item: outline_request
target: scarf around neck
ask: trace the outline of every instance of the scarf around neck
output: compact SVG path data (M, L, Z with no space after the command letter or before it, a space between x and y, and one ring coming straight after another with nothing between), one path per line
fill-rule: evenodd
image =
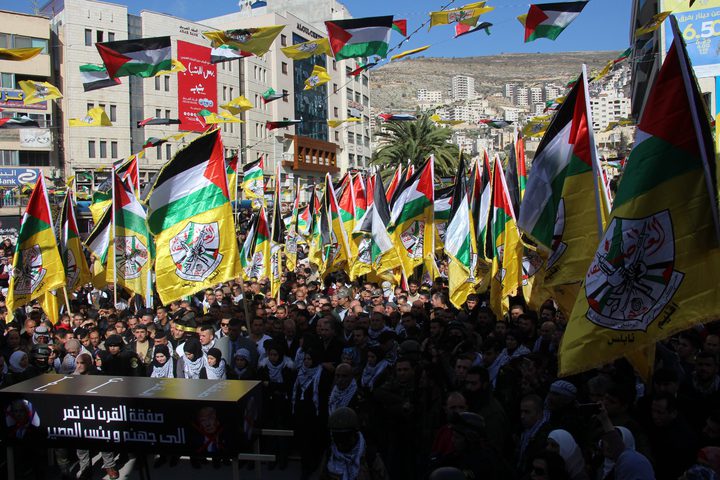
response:
M327 468L329 472L339 476L343 480L355 480L359 476L362 458L365 453L365 441L362 434L358 431L358 441L351 451L347 453L340 452L333 441L331 444L331 449L330 458L328 459Z
M268 370L269 377L271 383L284 383L283 373L283 369L287 367L291 369L294 368L294 364L292 360L287 356L283 356L283 359L276 365L269 361L269 360L266 356L261 360L260 365L262 367L266 367Z
M164 365L160 366L157 365L157 362L153 362L153 369L150 376L152 378L174 378L174 373L173 362L172 358L168 358Z
M362 373L361 381L361 385L370 389L373 390L377 379L380 375L387 367L389 364L387 360L383 359L374 366L366 365Z
M304 400L306 390L312 385L313 389L312 398L316 413L319 414L319 384L322 372L322 367L320 365L310 368L303 368L298 374L293 390L292 400L293 410L293 414L295 411L295 406L299 389L300 395L300 400Z
M224 359L220 359L220 361L217 367L210 366L209 362L207 360L207 356L204 356L205 361L204 365L208 379L226 379L226 363Z
M184 359L184 370L185 378L194 379L200 379L200 374L206 362L205 359L205 355L202 356L192 361L187 358L187 355Z
M347 407L357 391L357 382L353 378L349 386L343 390L340 390L337 385L334 386L329 398L328 413L331 414L337 409L343 407Z

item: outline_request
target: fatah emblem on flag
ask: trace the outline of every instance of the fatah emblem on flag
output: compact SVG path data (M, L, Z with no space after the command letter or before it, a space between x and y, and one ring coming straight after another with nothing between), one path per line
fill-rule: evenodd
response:
M543 262L542 257L536 252L532 250L527 249L523 257L522 262L523 275L522 273L522 285L525 286L529 284L529 280L541 269Z
M609 225L586 277L585 290L589 308L586 315L591 322L609 329L625 331L641 330L646 331L649 325L658 317L677 291L684 277L683 273L674 270L675 244L672 221L668 209L650 216L636 219L615 217Z
M68 286L74 286L80 274L80 269L78 265L77 266L77 261L73 252L71 249L68 249L64 252L67 264L65 268L65 272Z
M147 248L137 236L117 236L115 240L116 266L118 274L127 280L138 278L142 272L142 269L149 259L149 254Z
M208 278L217 268L224 256L219 253L220 234L217 222L206 224L200 224L190 221L187 226L170 240L170 253L176 267L176 273L181 279L193 281L202 281Z
M296 46L301 51L309 53L314 52L318 49L320 45L318 43L310 42L305 42Z
M253 35L253 31L249 29L240 29L236 30L230 30L225 32L228 37L240 43L247 43L251 39Z
M423 249L424 233L425 221L416 221L411 223L407 229L403 231L400 237L403 244L408 253L409 257L414 259L422 257Z
M372 245L371 238L369 235L363 237L358 245L358 256L357 261L364 264L368 265L372 265L372 250L371 252Z
M22 251L21 267L14 270L13 275L15 278L15 291L17 295L30 295L35 291L42 281L47 271L43 266L43 259L41 249L39 245L36 244L31 247Z
M448 13L448 23L459 22L471 18L470 16L473 12L473 10L460 10Z
M37 82L33 83L34 89L35 87L36 96L41 98L45 98L50 95L49 94L49 88L44 85L41 83Z
M497 253L498 265L501 266L496 273L495 278L498 282L502 284L506 274L506 269L502 267L504 256L504 245L498 245L496 248Z
M562 197L558 204L558 210L556 216L551 246L552 248L552 252L547 261L546 269L548 270L560 259L567 249L567 243L563 242L562 240L565 228L565 209L564 200Z

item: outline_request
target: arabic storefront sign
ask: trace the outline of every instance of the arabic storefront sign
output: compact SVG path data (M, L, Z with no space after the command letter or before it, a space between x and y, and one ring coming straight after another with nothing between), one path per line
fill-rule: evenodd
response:
M51 150L52 148L52 135L50 129L31 128L33 129L19 129L19 142L21 147L26 148L33 148Z
M228 456L247 450L257 431L261 399L259 382L226 380L157 379L140 377L70 376L48 374L34 378L0 391L0 407L4 413L2 438L11 444L20 445L31 443L34 449L39 443L51 447L63 447L154 452L171 452L176 455Z
M0 91L0 108L8 108L22 110L47 110L47 102L45 101L28 105L23 104L25 94L22 90L1 88Z
M34 184L38 180L40 169L32 168L21 168L0 168L0 187L12 187L24 184Z
M197 115L199 111L204 109L217 113L217 71L216 66L210 62L210 48L178 40L177 44L178 58L186 67L186 71L178 73L178 108L180 123L179 130L201 132L205 130L206 126Z

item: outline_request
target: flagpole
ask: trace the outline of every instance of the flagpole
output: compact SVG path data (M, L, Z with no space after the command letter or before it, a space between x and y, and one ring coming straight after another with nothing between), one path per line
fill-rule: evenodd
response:
M68 314L72 315L71 309L70 306L67 288L64 284L63 289L65 300L65 305L67 309L68 313Z
M117 265L116 259L117 255L116 246L116 213L115 209L116 203L115 178L114 179L115 173L114 167L111 170L111 183L112 187L111 189L112 201L111 206L112 238L110 244L112 248L113 276L113 293L114 305L118 304L117 295Z
M596 202L596 212L598 232L598 239L602 239L604 234L603 217L603 202L601 197L600 184L605 185L600 176L598 159L597 158L597 151L595 146L591 107L590 102L588 85L587 68L586 64L582 64L583 86L583 93L585 104L590 151L591 156L593 177L595 185L594 189Z

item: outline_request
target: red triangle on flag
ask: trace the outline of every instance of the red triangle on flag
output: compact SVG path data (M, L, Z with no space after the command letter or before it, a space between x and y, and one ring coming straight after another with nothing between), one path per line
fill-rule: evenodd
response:
M130 58L99 43L96 46L101 57L104 63L109 76L113 79L120 67L131 60Z
M545 21L549 18L543 10L538 6L533 4L531 5L526 18L525 25L525 41L527 41L538 25Z
M227 184L225 164L222 142L220 140L220 135L218 130L213 133L215 136L215 140L208 161L208 165L203 175L222 190L225 196L229 198L228 186Z
M334 55L341 50L348 41L352 38L351 34L331 21L326 21L325 23L327 28L329 40Z

